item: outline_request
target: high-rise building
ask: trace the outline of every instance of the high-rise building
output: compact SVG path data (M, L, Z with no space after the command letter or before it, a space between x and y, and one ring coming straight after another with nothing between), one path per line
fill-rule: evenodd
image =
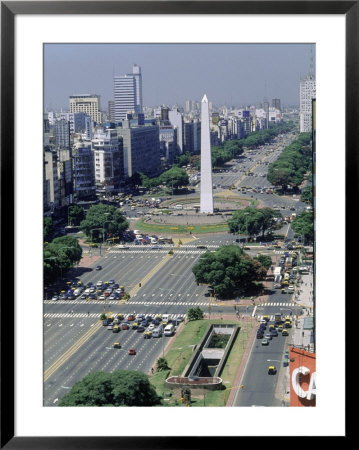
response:
M92 148L94 156L95 172L95 181L97 186L107 192L118 191L122 182L124 181L123 162L123 153L122 138L119 138L116 130L110 129L105 130L99 130L95 132L92 141Z
M102 116L100 110L100 96L93 94L83 94L79 95L74 95L70 96L69 100L70 106L70 113L74 113L83 112L90 116L94 122L100 124L102 121Z
M108 100L108 120L109 122L113 122L115 120L114 109L114 101L110 100L109 102Z
M281 110L281 104L280 99L276 98L275 98L273 99L272 100L272 107L277 108L275 109Z
M132 72L135 79L136 93L136 108L135 110L137 114L142 113L143 102L142 97L142 80L141 67L136 64L133 65L133 70Z
M312 100L316 98L316 83L314 75L309 75L300 81L300 132L307 132L312 130Z
M74 193L76 196L77 200L92 199L95 195L96 191L94 171L94 155L92 151L90 142L83 142L78 145L73 154L74 168Z
M183 121L183 116L177 109L173 109L168 112L168 114L169 120L171 124L177 131L176 135L177 147L177 154L182 154L183 152L183 128L184 130Z
M123 138L124 167L125 177L130 177L137 172L143 173L150 177L159 175L160 166L160 154L159 131L158 125L138 125L138 122L134 123L128 120L124 120L121 126L117 128L118 135Z
M211 150L210 139L210 123L208 99L205 94L201 103L201 174L200 197L200 213L213 213L213 195L212 172Z
M54 127L55 135L55 145L58 147L64 148L68 148L70 145L70 124L68 120L64 119L58 119L55 123Z
M142 113L142 81L141 68L135 64L133 67L133 73L114 77L114 120L118 122L127 118L127 113L133 113L137 115Z

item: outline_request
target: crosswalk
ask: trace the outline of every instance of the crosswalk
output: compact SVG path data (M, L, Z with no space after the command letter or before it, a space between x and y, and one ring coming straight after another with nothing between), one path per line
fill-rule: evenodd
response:
M263 303L256 306L262 307L264 306L266 307L271 306L284 307L286 306L291 307L295 307L296 305L296 303L292 302L282 303L284 302L266 302L268 303Z
M89 314L85 313L73 313L75 314L67 313L45 313L43 317L46 319L67 318L86 318L95 319L93 318L99 319L100 315L99 313L93 313ZM179 316L183 317L184 321L187 316L187 314L168 314L170 320L171 319L175 319L179 317ZM159 313L145 313L146 317L150 315L153 320L158 314ZM128 314L124 314L124 319L127 319L130 314L129 312Z
M146 254L150 253L154 255L157 254L168 254L169 250L170 249L158 249L154 250L150 249L138 250L137 249L131 250L127 250L115 249L110 251L109 250L108 254ZM181 249L175 249L174 253L175 255L180 254L201 254L208 250L202 249L191 250Z

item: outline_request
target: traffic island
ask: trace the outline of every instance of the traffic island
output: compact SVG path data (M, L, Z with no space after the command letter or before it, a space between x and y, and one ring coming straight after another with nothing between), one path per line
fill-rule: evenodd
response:
M209 373L208 378L220 378L221 382L212 383L211 388L217 387L214 390L206 388L209 386L199 386L195 378L190 382L192 386L197 386L197 388L192 390L190 386L182 388L178 386L169 389L169 384L165 382L172 377L178 377L187 374L191 371L192 363L196 360L195 355L201 343L206 342L211 333L211 326L218 325L219 316L215 319L211 320L200 320L186 323L183 327L182 332L179 333L165 357L168 364L169 370L161 371L156 370L150 380L159 395L164 396L166 392L171 391L173 395L166 397L165 406L181 406L181 396L183 389L191 389L191 399L190 406L225 406L224 395L225 390L235 385L235 379L241 363L253 325L253 321L248 318L240 321L231 319L224 320L220 322L220 327L226 327L233 330L239 330L235 333L231 333L232 339L230 343L227 342L225 351L222 349L221 368L216 361L213 374ZM207 353L211 350L206 349Z

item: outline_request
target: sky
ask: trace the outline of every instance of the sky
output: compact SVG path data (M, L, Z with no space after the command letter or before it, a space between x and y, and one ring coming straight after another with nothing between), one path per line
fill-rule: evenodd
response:
M299 80L310 72L312 58L315 66L315 45L305 44L44 44L44 106L47 111L69 110L69 95L90 93L101 95L101 110L107 110L108 101L113 99L113 76L131 73L133 64L140 65L142 73L143 105L151 107L162 105L172 106L176 104L184 106L187 99L200 101L205 93L213 105L242 106L261 103L266 96L270 102L274 98L280 98L282 106L299 106Z

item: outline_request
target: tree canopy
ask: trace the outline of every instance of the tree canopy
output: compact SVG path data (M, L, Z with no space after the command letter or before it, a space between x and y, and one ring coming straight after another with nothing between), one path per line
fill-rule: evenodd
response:
M106 239L109 234L116 236L118 235L127 229L129 225L126 219L118 208L111 205L99 204L91 207L86 214L86 219L82 220L80 224L80 229L89 237L91 237L94 242L99 242Z
M152 406L160 404L160 399L156 393L154 388L150 385L147 375L139 371L120 370L110 373L101 371L89 374L75 384L72 388L63 398L60 402L58 406Z
M188 309L188 313L187 315L188 321L192 321L199 320L203 319L203 310L198 307L193 307Z
M314 216L313 212L306 211L296 216L296 218L292 221L291 226L297 236L303 236L305 242L314 242Z
M79 262L82 256L82 249L75 237L69 236L63 236L54 239L49 243L45 243L44 248L44 280L45 284L55 280L61 273L65 273L77 263Z
M255 281L262 280L267 271L259 261L254 259L249 256L239 247L235 245L229 245L221 247L214 252L207 252L203 254L198 263L194 266L192 270L198 283L204 283L212 285L219 296L227 297L232 296L236 293L244 293L251 285Z
M247 236L252 237L260 234L265 235L265 233L270 232L275 222L274 219L280 217L280 213L270 208L263 208L259 209L252 207L247 207L243 209L235 211L232 216L227 222L230 232L238 234L249 235Z
M43 224L43 237L45 241L49 240L52 234L54 229L53 224L52 218L50 217L44 217Z
M301 133L296 140L286 147L276 160L276 161L269 165L268 170L267 179L274 185L284 190L289 186L297 188L302 184L306 173L312 171L312 156L311 133Z
M81 221L85 219L85 214L84 210L81 206L77 205L70 205L68 213L70 225L79 225Z
M301 197L301 201L308 204L312 205L313 203L313 186L307 186L302 190Z

